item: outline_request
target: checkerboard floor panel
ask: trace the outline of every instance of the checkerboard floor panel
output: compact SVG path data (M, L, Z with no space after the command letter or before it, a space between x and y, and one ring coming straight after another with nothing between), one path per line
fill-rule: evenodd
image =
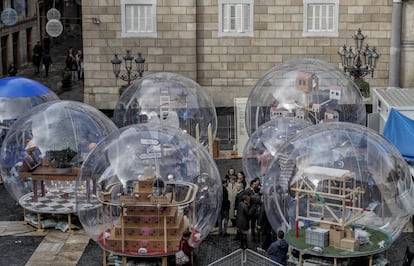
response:
M38 197L38 202L35 202L33 198L33 192L29 193L25 195L20 198L19 203L23 208L29 211L41 213L62 214L75 213L76 209L76 198L74 192L69 192L67 197L62 197L63 193L59 191L52 191L47 193L46 192L46 196ZM82 207L92 208L99 207L100 203L95 198L88 204Z

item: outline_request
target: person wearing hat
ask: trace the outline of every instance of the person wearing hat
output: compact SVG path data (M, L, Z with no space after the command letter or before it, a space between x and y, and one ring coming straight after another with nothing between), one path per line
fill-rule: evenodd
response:
M36 149L37 148L32 141L29 141L26 146L26 155L23 160L21 171L24 172L31 172L35 170L40 164L37 158L36 157L34 152Z

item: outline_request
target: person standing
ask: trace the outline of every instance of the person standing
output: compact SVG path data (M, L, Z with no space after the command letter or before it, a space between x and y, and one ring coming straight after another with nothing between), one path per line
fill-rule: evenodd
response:
M261 199L261 205L260 212L258 220L258 225L257 227L260 234L260 240L261 242L259 247L257 247L257 250L262 252L266 252L273 240L272 241L272 236L274 236L274 231L273 233L272 227L267 217L264 206L264 197L262 194Z
M228 224L229 220L229 216L230 204L227 187L228 183L228 179L224 179L222 180L223 188L223 192L221 210L219 214L218 220L219 234L223 236L228 236L227 231Z
M46 34L43 40L43 44L45 49L44 49L46 53L49 53L50 51L50 47L51 41L48 34Z
M235 203L235 211L234 213L237 221L237 215L239 203L241 202L242 196L246 194L244 189L243 188L243 184L238 182L237 182L235 186L236 190Z
M243 249L247 249L247 241L249 229L249 220L250 212L249 214L250 208L249 204L250 202L250 198L247 194L243 195L237 209L237 215L236 222L237 232L240 242L240 248Z
M74 81L78 81L78 65L76 59L76 58L72 53L70 57L71 61L71 80Z
M33 52L33 63L35 66L35 72L37 75L40 71L40 67L42 56L43 50L42 45L41 47L39 40L35 46L34 45Z
M257 221L260 213L261 203L261 197L259 183L255 180L250 180L250 185L245 191L250 197L251 198L250 203L250 213L251 211L250 220L250 230L251 236L253 241L256 241L256 231Z
M83 54L81 50L78 50L75 56L77 62L78 72L78 79L83 79L83 73L84 69L83 60Z
M229 184L227 186L229 201L230 201L229 218L233 227L236 226L236 219L235 212L236 206L235 204L237 191L236 190L236 181L237 177L236 176L232 176L231 175Z
M279 230L277 234L277 240L273 242L267 250L267 252L271 257L272 260L281 264L285 266L287 266L287 257L288 249L289 245L288 244L284 238L284 232L280 230Z
M52 63L52 60L50 55L47 51L43 56L43 57L42 61L44 66L45 72L45 77L48 77L49 69Z
M73 47L69 47L67 51L66 57L65 60L65 68L69 70L71 70L72 64L72 57L74 56L73 53Z
M245 175L243 171L239 171L237 174L237 182L241 182L243 185L243 189L246 189L247 187L247 183Z
M232 167L231 166L228 170L227 174L225 176L226 180L227 178L229 181L232 176L236 176L235 171L236 170Z

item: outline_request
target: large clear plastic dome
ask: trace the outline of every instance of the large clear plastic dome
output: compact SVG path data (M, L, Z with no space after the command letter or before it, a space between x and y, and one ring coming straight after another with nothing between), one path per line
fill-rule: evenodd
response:
M1 166L1 172L4 184L9 194L25 208L41 212L40 203L53 193L67 193L73 196L73 191L75 187L77 174L82 163L92 148L105 136L118 128L111 120L96 108L80 102L59 100L45 103L34 107L13 124L3 143L0 154ZM75 201L73 199L73 208ZM37 183L41 184L40 188Z
M160 72L146 76L132 84L121 96L114 111L114 121L117 126L121 127L133 124L150 123L155 123L172 126L184 130L193 137L199 138L200 142L204 145L208 144L209 130L213 140L216 136L217 124L217 117L215 107L211 97L207 93L201 86L194 81L188 78L178 74L164 72Z
M258 176L263 183L264 174L267 172L268 167L273 160L279 148L290 138L305 128L313 124L302 119L291 117L279 117L262 124L250 137L244 148L242 160L243 169L246 176L249 181Z
M129 256L154 256L173 253L179 250L179 242L183 232L188 229L192 232L191 240L196 247L207 236L214 226L220 210L222 195L222 186L220 176L216 165L209 153L192 137L179 129L158 124L145 124L125 126L106 137L91 153L83 164L77 186L77 212L83 227L93 240L105 250Z
M36 81L21 77L8 77L0 79L0 121L1 125L0 130L0 140L3 141L8 129L13 123L16 120L31 108L42 103L59 99L57 95L47 87Z
M280 148L266 175L269 185L265 191L265 207L270 223L275 230L280 227L291 228L294 236L295 228L304 223L306 227L321 226L343 232L350 237L355 228L366 228L372 236L370 240L374 250L379 248L378 242L384 240L383 244L388 247L400 234L413 212L413 185L407 164L393 145L373 130L357 124L341 122L333 122L309 127L295 135ZM351 256L372 251L369 245L357 250L355 254L347 252L341 254ZM296 242L296 238L291 236L292 243Z
M297 117L311 122L315 124L334 121L350 122L360 124L365 124L366 114L364 102L358 87L344 72L328 63L317 59L295 59L274 67L267 72L257 83L249 95L246 108L246 126L249 136L262 124L277 117Z

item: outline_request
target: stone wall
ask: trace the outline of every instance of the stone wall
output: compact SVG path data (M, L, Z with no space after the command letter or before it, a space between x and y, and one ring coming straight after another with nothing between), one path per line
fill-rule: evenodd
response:
M157 38L120 38L120 9L118 0L92 0L83 2L83 28L85 63L85 102L103 109L113 109L118 98L118 88L126 82L116 82L109 62L115 52L123 55L128 48L135 54L140 51L146 59L146 71L144 75L161 71L175 72L191 78L207 89L214 100L216 107L233 106L233 97L247 97L257 81L267 71L274 66L291 59L308 57L321 59L340 67L340 59L337 53L343 44L354 47L352 36L359 27L367 38L366 43L375 46L381 55L374 78L366 78L372 87L388 86L392 4L391 0L340 1L339 37L303 37L303 0L254 0L254 37L218 37L218 0L157 0ZM101 24L92 24L92 17L100 18Z
M157 0L157 38L121 38L121 15L120 0L92 0L82 2L83 24L83 37L85 72L85 94L84 101L101 109L113 109L118 101L118 89L127 82L115 79L110 61L114 53L118 53L121 59L129 48L135 58L139 51L146 60L146 67L144 75L157 72L174 72L188 77L197 80L196 51L196 15L195 0ZM92 24L92 18L99 18L101 24Z

